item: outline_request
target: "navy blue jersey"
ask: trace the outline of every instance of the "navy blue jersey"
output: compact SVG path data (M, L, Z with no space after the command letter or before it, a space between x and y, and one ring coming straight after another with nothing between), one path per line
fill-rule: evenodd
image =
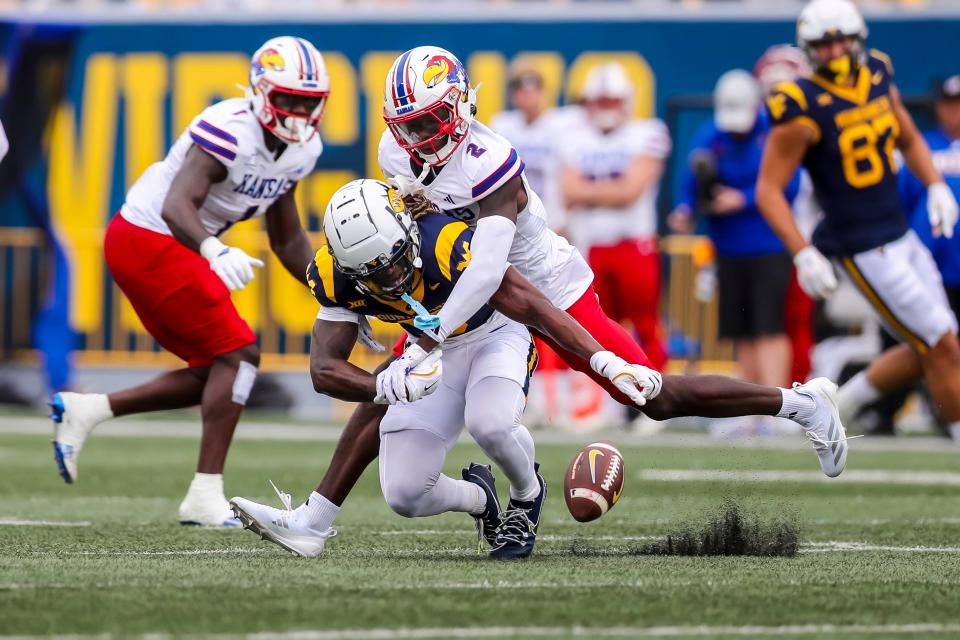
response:
M854 86L838 86L817 75L777 85L767 101L768 114L773 125L796 122L812 128L815 135L813 143L803 158L803 165L808 171L814 186L816 197L826 215L814 233L814 243L825 254L835 256L850 255L871 249L899 238L908 230L907 221L899 200L896 174L898 169L894 154L895 143L900 131L892 103L893 69L888 56L871 49L866 65L859 68Z
M421 257L423 265L416 277L410 295L432 313L437 313L448 298L461 274L465 270L471 259L470 246L473 232L464 222L454 220L442 214L433 213L416 220L421 236ZM374 316L384 322L400 324L410 335L417 336L423 333L412 324L416 313L407 303L362 292L343 274L335 268L327 247L321 247L307 270L307 277L312 293L322 306L343 308L363 315ZM460 335L485 323L494 312L490 305L485 305L450 336Z

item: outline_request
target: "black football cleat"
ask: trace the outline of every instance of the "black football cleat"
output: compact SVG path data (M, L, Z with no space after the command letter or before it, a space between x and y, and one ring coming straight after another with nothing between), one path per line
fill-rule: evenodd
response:
M466 481L473 483L480 487L486 497L486 508L482 514L473 516L478 534L478 549L482 549L484 539L491 546L493 546L501 519L501 510L495 487L495 480L490 466L471 463L467 468L462 470L462 478Z
M496 533L496 537L490 555L491 559L502 560L521 559L529 557L532 553L535 544L539 522L547 492L546 482L539 472L539 464L535 463L535 470L540 487L540 493L534 500L521 502L511 499L508 504L508 508L500 517L501 521Z

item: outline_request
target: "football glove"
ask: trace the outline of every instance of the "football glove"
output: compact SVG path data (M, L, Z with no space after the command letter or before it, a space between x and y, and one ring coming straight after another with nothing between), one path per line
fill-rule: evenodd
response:
M261 260L251 257L239 248L227 246L215 237L211 236L202 241L199 248L199 254L209 261L210 267L231 291L241 290L256 277L252 267L262 268L265 264Z
M811 244L799 251L794 257L793 261L797 271L798 280L801 287L810 297L818 299L829 297L838 286L838 282L831 262Z
M954 229L958 218L958 204L950 188L944 182L939 182L928 185L927 200L929 222L936 236L941 234L947 238L952 238Z
M623 393L627 396L639 407L644 406L648 400L655 398L660 392L662 388L662 378L660 373L645 366L628 363L622 358L609 351L601 351L594 354L590 360L590 364L594 371L610 380Z
M433 391L436 387L431 385L428 392L427 385L423 385L420 395L411 398L409 393L411 389L416 392L420 388L420 384L411 382L408 388L408 374L414 371L429 372L433 369L433 365L439 361L441 354L439 349L431 352L430 356L418 345L414 344L407 348L403 355L396 359L383 371L377 377L377 393L374 402L380 404L392 404L413 402L420 397ZM426 360L434 354L438 354L428 362ZM438 379L441 371L438 367L436 375ZM422 363L428 363L422 368L417 367ZM416 376L418 381L423 376Z

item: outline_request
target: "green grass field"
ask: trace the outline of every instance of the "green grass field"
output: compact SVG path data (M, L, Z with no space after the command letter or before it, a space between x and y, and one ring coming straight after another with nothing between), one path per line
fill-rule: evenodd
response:
M544 444L537 448L551 492L535 558L520 563L494 563L477 554L471 520L458 514L409 521L393 514L381 500L375 468L370 469L340 515L338 535L320 560L297 559L243 531L219 531L180 527L175 521L176 507L191 477L196 451L195 438L93 437L82 455L80 483L68 488L56 475L46 432L0 435L0 636L67 634L279 634L286 638L603 637L808 637L813 638L960 637L960 453L948 447L909 452L852 441L847 478L826 482L803 472L819 472L813 452L797 440L772 449L624 445L627 472L624 496L616 508L599 521L582 526L568 517L561 494L563 471L579 444ZM795 517L801 525L803 547L795 558L637 556L633 553L646 539L704 519L729 496L759 515ZM297 504L314 485L329 458L333 443L246 439L235 442L226 477L227 491L279 505L267 480L292 493ZM474 446L460 445L448 457L448 473L482 456ZM897 471L897 484L879 482L869 471Z

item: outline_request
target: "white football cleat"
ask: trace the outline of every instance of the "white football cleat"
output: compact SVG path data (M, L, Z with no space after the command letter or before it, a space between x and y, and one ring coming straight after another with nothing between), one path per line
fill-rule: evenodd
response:
M211 495L196 491L190 491L180 504L178 511L179 524L200 526L212 528L238 528L242 526L239 520L235 517L229 504L223 495Z
M803 427L817 454L824 474L831 478L839 476L845 468L848 450L846 432L840 418L837 401L837 384L824 377L819 377L804 384L794 383L793 390L813 400L816 406L814 412L806 417L797 417L792 419Z
M103 394L83 394L68 392L59 392L54 395L49 403L53 425L53 438L54 458L61 476L66 483L71 484L76 481L78 474L77 462L79 454L87 437L95 426L112 415L109 408L109 403Z
M230 502L233 512L245 528L260 536L264 540L270 541L297 556L310 558L319 556L323 551L327 540L335 536L337 532L332 528L321 530L313 529L303 516L303 509L291 509L290 495L282 492L271 482L286 508L280 509L257 503L251 500L240 497L233 497Z

